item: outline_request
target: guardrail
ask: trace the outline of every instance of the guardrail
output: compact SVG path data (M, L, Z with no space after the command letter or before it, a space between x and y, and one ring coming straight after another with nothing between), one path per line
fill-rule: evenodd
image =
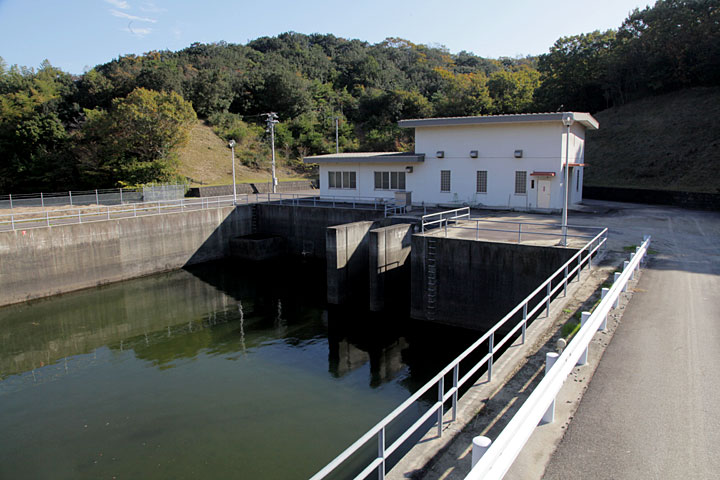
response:
M588 345L597 331L606 329L608 315L611 309L618 306L620 293L626 291L628 282L633 278L649 248L651 237L646 236L642 244L625 264L622 273L616 273L613 285L608 289L603 287L603 296L601 302L592 313L582 312L582 327L559 356L553 352L546 355L546 374L493 443L486 437L475 437L473 451L473 468L465 480L490 480L503 478L541 420L547 423L554 421L554 406L555 398L565 381L576 365L581 366L587 364Z
M184 211L232 206L234 201L233 194L215 197L190 198L109 206L95 207L70 208L0 215L0 231L20 230L78 223L85 223L156 214L178 213ZM384 210L387 204L387 199L370 197L349 197L317 196L302 194L278 193L269 193L265 194L239 194L235 197L237 205L256 203L272 202L284 205L361 209Z
M438 225L440 228L444 224L447 230L447 226L450 221L455 221L460 218L470 218L470 207L464 207L457 209L449 210L425 215L421 217L421 231L425 234L425 229L434 225Z
M357 452L375 439L377 443L377 456L354 478L361 479L376 471L379 479L384 479L386 472L386 462L389 456L395 452L431 418L436 417L437 435L441 436L446 403L451 402L452 415L451 422L456 420L459 389L479 372L482 367L486 367L487 381L491 383L495 355L511 340L521 339L525 343L527 325L544 309L548 317L552 298L562 290L565 296L570 278L577 274L576 278L579 282L583 265L591 266L592 257L607 241L608 229L604 229L589 242L489 330L416 392L311 478L311 480L324 479L341 466ZM411 407L416 406L424 395L437 389L437 400L407 429L388 445L387 430L393 422ZM487 353L461 376L460 363L474 353L481 351L483 347L487 347ZM516 315L521 315L520 320L496 343L496 334L502 327L507 327ZM452 387L445 389L445 378L451 374ZM546 294L532 306L533 299L544 293ZM465 213L455 212L461 216Z

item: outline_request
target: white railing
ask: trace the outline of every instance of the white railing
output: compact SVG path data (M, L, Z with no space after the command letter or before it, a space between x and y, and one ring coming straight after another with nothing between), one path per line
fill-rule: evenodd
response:
M108 206L69 208L0 215L0 231L21 230L78 223L85 223L156 214L178 213L184 211L232 206L234 201L239 205L269 202L285 205L319 207L331 207L341 209L368 209L381 211L385 209L388 199L372 197L350 197L316 196L306 194L286 193L260 193L256 194L237 194L234 200L233 195L160 201Z
M445 225L446 229L448 224L451 221L456 221L461 218L470 218L470 207L464 207L462 208L429 214L422 216L421 221L421 229L424 234L426 229L436 225L439 227Z
M450 400L452 411L451 421L455 421L456 417L459 389L479 372L482 367L486 367L488 384L492 381L494 356L512 340L519 338L525 343L527 324L544 309L549 317L551 299L562 290L565 296L569 280L574 276L580 281L583 265L591 266L592 258L607 241L607 229L604 229L589 242L489 330L416 392L311 478L311 480L319 480L325 478L341 466L363 447L373 440L377 442L377 456L354 478L361 479L376 471L379 479L385 479L387 458L396 451L431 418L435 417L438 437L442 435L444 404ZM415 422L388 445L386 431L393 421L408 410L412 406L419 404L422 396L436 388L437 400ZM482 352L486 346L488 352L461 376L460 363L474 352ZM522 317L497 343L495 337L499 330L504 327L509 327L512 320L517 315ZM445 389L445 376L452 375L450 388ZM536 296L546 294L541 298L536 300ZM456 215L465 215L459 210ZM535 298L537 303L533 304Z
M485 437L476 437L476 443L482 447L473 449L473 468L465 480L491 480L503 478L541 420L545 422L552 422L554 418L554 406L555 398L565 381L576 365L581 366L587 364L588 345L597 331L606 329L608 315L611 309L618 306L620 293L626 291L628 282L633 278L649 248L651 238L647 236L642 244L631 257L630 262L625 262L623 272L615 274L615 281L610 289L604 288L601 302L592 313L582 312L582 327L559 356L555 352L547 354L548 368L544 377L493 443Z

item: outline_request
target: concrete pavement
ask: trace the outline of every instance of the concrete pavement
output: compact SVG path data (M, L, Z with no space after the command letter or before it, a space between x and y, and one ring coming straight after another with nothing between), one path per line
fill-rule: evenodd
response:
M714 213L654 209L653 221L662 220L666 228L655 236L660 253L647 266L612 341L609 345L565 434L545 471L544 479L675 479L699 479L720 478L720 369L720 217Z

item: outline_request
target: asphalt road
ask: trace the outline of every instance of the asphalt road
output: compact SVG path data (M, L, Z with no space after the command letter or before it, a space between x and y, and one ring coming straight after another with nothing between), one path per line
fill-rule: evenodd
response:
M648 264L623 317L562 440L545 471L545 479L703 479L720 478L720 216L716 213L650 207L621 212L607 223L634 230L640 228L654 236L653 247L659 251Z

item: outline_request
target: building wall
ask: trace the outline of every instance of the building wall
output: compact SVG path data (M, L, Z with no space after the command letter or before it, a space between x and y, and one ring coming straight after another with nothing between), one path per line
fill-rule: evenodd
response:
M412 191L413 203L483 206L534 209L538 207L538 177L530 176L533 171L554 172L555 177L540 177L551 182L550 209L561 210L564 202L564 167L566 143L565 128L559 121L527 124L476 125L445 127L419 127L415 129L415 152L425 154L425 162L413 164L413 173L406 173L406 191ZM320 195L394 198L393 190L374 190L374 171L391 171L404 172L407 165L401 164L320 164ZM570 163L583 163L585 127L576 122L570 129L569 155ZM356 189L328 189L328 171L356 171ZM582 201L582 167L572 167L570 173L570 204ZM526 171L526 194L515 194L515 171ZM487 193L477 193L477 171L487 171ZM449 170L451 177L450 192L441 191L441 170ZM515 150L522 150L522 158L514 158ZM472 150L478 150L478 158L469 157ZM437 151L444 151L444 158L437 158Z

